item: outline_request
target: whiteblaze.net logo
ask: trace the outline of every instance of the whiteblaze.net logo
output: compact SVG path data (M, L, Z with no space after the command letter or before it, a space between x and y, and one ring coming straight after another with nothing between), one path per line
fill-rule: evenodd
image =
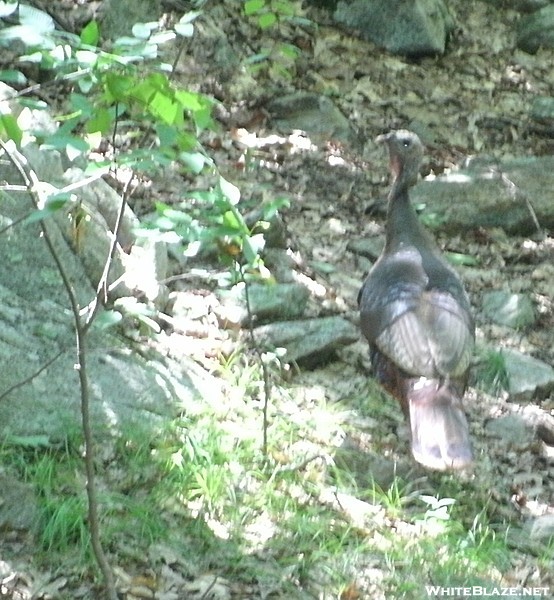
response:
M505 597L550 597L550 587L506 587L496 586L492 587L476 586L450 587L425 585L426 592L429 597L496 597L500 598Z

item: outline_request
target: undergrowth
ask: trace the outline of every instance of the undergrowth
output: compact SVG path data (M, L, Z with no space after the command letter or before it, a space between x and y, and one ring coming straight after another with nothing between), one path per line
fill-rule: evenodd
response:
M279 597L302 598L305 589L323 598L339 598L355 589L363 595L369 590L387 597L424 598L424 584L459 585L498 584L509 565L509 553L504 539L488 511L485 492L468 492L468 481L463 484L450 475L437 475L435 479L419 483L394 476L390 486L383 490L370 476L363 482L334 463L332 445L305 448L306 438L317 439L313 423L310 428L293 427L284 419L274 418L273 427L282 444L278 458L264 458L260 451L259 414L215 410L207 404L192 417L180 417L162 429L130 428L101 450L101 511L104 541L112 553L123 554L140 563L135 549L167 543L194 554L198 572L208 568L241 581L259 581L272 586ZM2 463L21 474L36 493L39 518L36 533L43 559L87 568L91 560L86 524L86 507L79 465L80 439L77 433L63 444L22 449L21 443L5 443L1 450ZM342 414L330 408L328 416L340 431ZM431 488L436 495L423 493ZM476 506L486 507L476 513Z

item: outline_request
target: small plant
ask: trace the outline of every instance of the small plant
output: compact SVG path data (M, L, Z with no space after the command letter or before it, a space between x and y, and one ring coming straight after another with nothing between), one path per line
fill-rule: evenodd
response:
M390 515L398 516L405 505L412 500L415 496L414 492L409 492L409 485L402 481L399 477L395 476L390 486L385 490L373 480L371 488L369 492L370 496L370 501L374 504L382 505Z
M295 72L295 63L302 52L295 44L281 42L271 42L271 46L265 46L256 54L248 58L246 62L252 72L257 72L263 69L267 70L268 78L279 80L291 80ZM300 3L289 0L245 0L244 5L244 12L247 17L255 21L258 26L263 32L269 28L278 27L289 22L297 24L311 24L311 22L301 16Z
M501 350L484 349L480 353L478 365L475 371L475 376L478 386L485 391L492 394L496 394L509 389L509 383L504 356Z
M455 504L456 500L452 498L437 498L433 496L422 495L418 498L429 506L422 518L425 521L431 520L448 521L450 518L450 513L451 507Z

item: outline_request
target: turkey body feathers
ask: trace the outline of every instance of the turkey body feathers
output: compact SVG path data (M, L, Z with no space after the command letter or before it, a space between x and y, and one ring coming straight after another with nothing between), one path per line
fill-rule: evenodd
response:
M361 329L369 344L372 363L376 376L383 386L399 400L410 423L413 456L423 465L436 469L461 468L472 462L467 422L462 407L461 398L464 392L473 348L474 326L468 299L458 276L442 257L434 242L421 225L409 203L408 188L414 183L422 156L422 146L415 134L399 130L383 137L389 147L392 171L395 178L389 198L385 248L364 283L359 295Z
M412 248L382 257L371 272L363 286L360 296L361 328L366 338L406 372L412 375L431 377L460 376L467 370L471 358L473 323L467 306L468 302L462 287L445 264L443 277L438 278L426 272L421 257L416 249ZM441 271L435 266L435 273Z

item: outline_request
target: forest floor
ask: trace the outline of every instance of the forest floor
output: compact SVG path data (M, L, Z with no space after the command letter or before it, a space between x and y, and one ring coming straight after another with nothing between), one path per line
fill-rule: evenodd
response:
M321 289L319 315L339 312L356 323L356 296L369 264L347 248L351 239L381 235L389 177L385 152L372 141L378 134L397 128L415 129L425 139L427 150L423 175L437 175L460 166L467 157L484 154L499 158L553 154L554 139L529 120L529 109L534 96L554 94L553 51L542 51L532 56L515 49L513 29L518 14L486 2L448 1L457 25L444 56L411 60L393 56L332 26L324 12L312 8L304 13L319 26L289 22L263 32L241 13L242 2L205 2L194 43L176 70L182 83L214 96L221 102L220 131L211 141L218 169L240 188L244 199L288 197L291 205L282 213L299 269ZM220 555L193 568L164 545L148 555L166 566L159 578L172 579L176 593L152 583L150 574L127 580L125 598L312 598L350 600L366 598L425 598L424 583L436 585L530 586L554 589L553 546L530 543L523 525L542 515L554 515L554 449L524 434L521 439L489 427L491 419L538 409L554 414L553 397L536 400L525 406L510 402L505 391L493 395L471 386L465 398L476 459L474 471L459 476L428 473L412 463L400 409L372 387L366 344L361 341L341 351L336 360L325 366L288 374L271 418L291 419L290 439L275 440L274 459L303 473L319 491L317 497L301 490L295 500L311 517L321 516L320 530L300 521L290 527L298 530L269 553L263 544L264 504L249 535L257 538L248 560L265 564L247 582L237 565L225 562L233 553L223 541ZM448 236L436 233L441 248L478 258L478 266L459 266L476 314L478 347L513 347L551 364L554 360L554 300L534 290L533 272L554 262L553 238L521 236L478 230ZM313 139L299 149L285 132L275 131L265 107L271 99L299 89L329 96L350 122L358 141L352 144ZM514 331L490 323L480 312L482 293L493 288L529 293L541 310L537 322L528 330ZM80 584L75 566L68 572L42 558L43 570L51 574L50 582L32 594L7 585L0 598L95 598L86 576ZM154 199L179 202L185 182L176 175L174 180L154 181L146 194L136 202L138 211ZM440 527L439 519L431 520L421 497L448 501L436 510L459 525L459 530L448 529L448 541L434 542L431 527ZM216 56L220 44L242 64L267 45L274 45L273 57L252 71ZM21 590L30 590L36 568L19 553L18 574ZM122 561L129 572L140 573L140 549L129 548ZM329 463L341 463L352 476L346 495ZM210 366L215 352L203 338L192 352ZM278 46L290 42L302 49L295 61L279 58ZM248 364L227 367L236 389L248 389L240 380ZM330 531L337 547L332 568L326 563ZM207 338L221 344L229 335L214 330ZM257 138L257 148L246 148L247 132ZM227 415L238 409L232 393ZM216 544L197 552L217 554ZM300 536L303 526L312 542ZM290 519L289 508L283 509L283 518Z

